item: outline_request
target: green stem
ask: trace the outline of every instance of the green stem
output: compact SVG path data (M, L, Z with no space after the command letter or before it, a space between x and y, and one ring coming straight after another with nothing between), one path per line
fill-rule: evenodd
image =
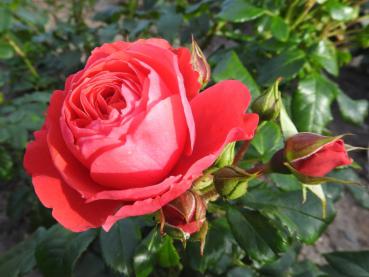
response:
M291 28L291 30L295 29L305 18L308 14L311 9L312 9L316 2L316 0L308 0L305 6L303 13L298 17L294 23Z
M299 0L294 0L289 7L287 11L286 16L285 18L288 23L290 22L295 11L296 10L294 10L296 6L301 1Z
M24 62L33 76L37 78L39 78L39 75L35 67L34 67L24 51L21 48L12 38L7 35L6 34L5 39L14 50L17 54L17 55L21 57Z
M247 151L250 144L250 143L249 139L248 141L244 141L240 148L238 150L233 161L233 165L237 165L239 162L243 157Z

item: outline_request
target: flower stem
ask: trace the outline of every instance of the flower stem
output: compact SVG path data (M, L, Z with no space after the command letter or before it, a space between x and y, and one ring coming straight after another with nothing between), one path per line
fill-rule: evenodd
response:
M244 141L240 148L238 150L233 161L233 165L237 165L247 151L250 144L250 143L249 139L248 141Z
M39 78L39 75L37 71L28 58L26 54L16 42L12 38L7 35L6 34L5 39L14 50L22 59L28 68L31 73L34 77Z

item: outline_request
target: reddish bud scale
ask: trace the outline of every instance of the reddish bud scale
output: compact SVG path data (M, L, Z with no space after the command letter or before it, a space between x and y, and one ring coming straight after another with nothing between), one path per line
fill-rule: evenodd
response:
M162 220L164 220L166 225L179 229L185 233L190 234L194 233L199 231L202 225L206 219L206 205L204 201L200 196L195 193L191 191L187 191L179 197L168 204L162 208L163 216Z
M199 81L203 87L204 86L209 82L211 72L210 67L206 59L206 58L201 49L192 36L192 50L191 63L193 67L194 70L199 73Z

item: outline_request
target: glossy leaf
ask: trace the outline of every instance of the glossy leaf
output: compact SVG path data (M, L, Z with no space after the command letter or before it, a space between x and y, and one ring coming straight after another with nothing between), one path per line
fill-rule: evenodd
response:
M321 75L310 75L299 82L298 89L293 95L292 102L292 117L299 131L308 131L317 133L321 133L325 127L332 119L332 115L330 109L331 104L337 93L337 86L329 80Z
M276 123L270 121L263 124L259 126L253 140L252 139L251 144L256 150L259 154L262 161L267 162L272 156L275 152L283 147L283 143L282 136L280 129Z
M301 69L305 62L305 54L303 51L296 49L291 49L283 52L279 55L263 63L259 70L260 74L258 80L258 82L264 85L268 85L275 81L278 77L282 77L284 80L288 80L296 75Z
M333 209L332 203L328 200L327 214L326 218L322 218L322 213L320 200L311 193L307 191L307 200L303 204L303 200L301 191L282 192L266 188L249 191L242 200L245 205L260 210L264 215L269 215L274 218L278 218L298 240L310 244L314 243L319 237L328 225L333 220L335 213Z
M268 219L259 214L254 212L242 211L242 212L230 206L227 211L227 218L233 233L238 243L246 252L251 258L256 260L262 264L270 262L277 258L277 253L286 247L287 243L285 238L272 225L268 220Z
M369 109L369 104L368 100L364 99L360 100L354 100L349 97L343 92L340 89L337 99L338 105L342 116L346 121L359 125L363 124L365 120L368 115Z
M344 276L351 277L365 276L369 276L369 251L364 251L352 252L349 251L345 252L334 252L323 255L329 264L335 271Z
M229 225L224 217L210 222L209 230L206 239L204 253L202 257L200 253L200 242L188 242L186 249L186 258L188 261L188 265L193 269L202 273L206 272L207 270L211 270L213 272L223 273L227 269L227 265L233 263L229 256L236 255L240 255L235 246L236 243L232 235Z
M317 45L313 53L313 60L323 67L326 70L333 75L336 76L338 75L338 66L336 49L334 45L331 41L327 40L321 40Z
M180 263L180 258L178 253L173 243L173 239L169 236L165 236L162 243L161 247L158 252L158 264L162 267L166 268L178 266Z
M37 262L38 268L44 276L56 277L58 276L62 277L71 276L75 265L78 259L87 248L91 242L95 239L97 232L96 230L91 230L80 233L75 233L68 231L59 225L55 225L49 229L37 246L35 254Z
M343 21L349 21L354 19L358 17L359 12L359 8L356 6L350 6L346 4L338 2L339 1L331 1L329 8L330 15L334 20Z
M135 276L140 277L144 277L149 276L154 269L155 261L155 257L157 253L161 246L162 239L160 234L156 227L150 233L139 245L136 249L134 259L134 266Z
M288 24L286 23L282 17L275 15L277 16L272 16L269 18L269 22L268 27L272 34L275 38L281 41L287 41L287 40L289 37L289 32L290 32Z
M221 11L218 16L222 19L233 22L244 22L252 20L257 18L261 16L264 12L264 10L249 3L249 1L245 0L227 0L222 4L222 8Z
M100 243L103 257L106 263L114 270L124 274L128 275L132 274L133 257L135 252L135 250L141 239L140 228L136 223L134 219L129 218L120 221L114 225L109 232L101 231L100 234Z
M249 89L252 95L252 99L255 99L260 93L259 87L249 72L244 66L240 60L238 56L234 51L227 52L217 64L212 73L212 78L217 82L224 80L230 79L234 79L242 81Z

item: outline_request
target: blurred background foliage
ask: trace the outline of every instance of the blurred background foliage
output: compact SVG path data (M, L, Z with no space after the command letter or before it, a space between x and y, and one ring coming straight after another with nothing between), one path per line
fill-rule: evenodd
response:
M151 217L122 220L108 234L94 230L78 234L70 233L54 223L49 211L43 208L36 198L29 179L22 169L22 160L27 140L32 139L31 132L41 127L50 94L54 89L62 89L65 78L82 67L91 50L105 42L158 36L166 39L176 46L189 45L192 34L206 54L212 67L212 82L228 79L239 79L248 86L254 98L278 77L283 77L281 88L284 102L292 119L299 130L330 134L330 123L336 117L367 133L368 93L355 92L356 84L350 94L343 90L337 82L342 67L350 64L365 77L356 82L367 82L369 75L369 3L359 0L265 0L185 1L143 0L139 1L55 0L2 0L0 6L0 172L1 208L8 219L6 227L2 226L2 239L14 241L3 245L1 250L8 249L16 240L21 242L0 256L0 276L16 276L40 272L45 276L70 276L74 270L74 276L149 276L205 276L369 276L369 252L333 252L325 255L324 266L297 257L302 243L313 244L336 216L333 203L338 200L343 190L342 186L330 184L324 187L328 198L328 217L322 220L320 201L310 194L306 203L301 202L301 185L290 175L273 174L266 180L253 184L247 194L237 203L249 209L235 209L220 201L210 207L210 229L204 256L200 257L197 242L188 242L186 249L168 236L161 238L153 228L154 223ZM269 122L261 127L246 156L245 167L251 162L266 161L283 145L281 132L274 122ZM362 187L348 187L355 199L365 208L369 208L369 194ZM349 168L332 173L345 179L357 180L360 176L354 170ZM355 167L365 172L367 159L361 156ZM355 143L368 148L367 136ZM368 177L362 172L361 179Z

